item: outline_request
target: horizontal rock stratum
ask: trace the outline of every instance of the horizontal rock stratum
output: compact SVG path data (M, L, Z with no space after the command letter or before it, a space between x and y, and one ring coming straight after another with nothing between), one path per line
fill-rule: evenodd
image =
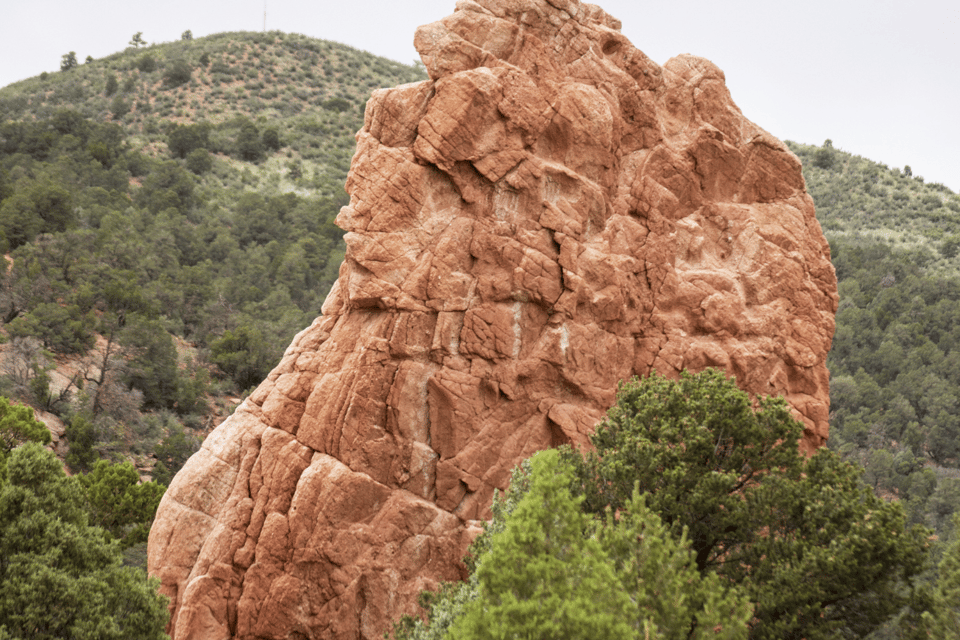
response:
M273 638L379 639L392 620L414 611L417 592L463 575L459 561L488 511L495 488L506 488L512 466L538 450L566 443L582 445L614 398L617 382L629 376L723 367L751 394L783 394L805 426L803 447L812 451L828 437L828 375L824 362L832 340L837 299L835 273L796 158L781 142L746 119L732 101L721 70L705 59L683 54L658 67L620 33L619 22L597 7L572 0L461 0L452 16L418 29L415 40L431 80L373 93L347 184L351 199L337 220L346 233L347 255L320 317L296 338L271 376L210 437L176 477L160 506L149 540L149 566L172 601L174 640Z

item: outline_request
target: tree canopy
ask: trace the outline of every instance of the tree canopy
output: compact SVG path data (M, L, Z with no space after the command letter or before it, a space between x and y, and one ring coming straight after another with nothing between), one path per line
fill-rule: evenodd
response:
M11 452L17 447L28 442L34 442L43 445L48 444L51 440L50 432L45 425L35 419L33 410L27 406L11 403L7 398L0 396L0 486L6 477L6 462Z
M509 491L494 498L493 519L484 525L484 531L472 544L467 562L471 575L465 583L446 583L436 595L425 591L420 601L427 609L427 622L406 616L393 630L396 640L482 639L487 638L652 638L702 640L736 640L746 638L751 608L742 591L713 575L700 576L686 535L675 538L659 517L648 508L639 493L635 493L620 512L596 519L582 509L583 496L572 495L573 467L555 450L540 452L514 469Z
M745 588L755 608L749 637L758 639L862 637L884 623L908 603L905 587L924 569L928 531L918 526L908 530L902 505L879 499L861 480L862 470L825 448L807 460L797 449L802 430L783 398L761 398L755 403L720 371L708 369L698 374L682 373L676 382L656 374L622 384L615 404L592 438L595 450L583 456L568 450L567 457L578 467L579 489L586 497L585 508L594 514L624 505L635 485L648 496L649 505L677 535L687 529L700 573L714 573Z
M78 477L85 494L92 524L106 530L125 547L146 541L156 510L165 490L164 486L155 482L141 483L137 469L129 462L114 464L101 459L94 464L91 471Z
M90 640L163 639L168 616L166 598L157 594L158 580L147 578L143 570L122 566L117 543L107 541L100 528L89 526L81 488L75 479L67 477L55 456L35 443L28 443L13 451L8 464L8 479L0 488L0 636L37 639L72 638Z
M637 616L636 605L623 590L611 588L617 581L611 563L597 540L584 535L589 519L578 508L578 503L568 491L572 477L569 467L559 466L556 451L550 451L533 457L531 486L506 524L505 530L492 538L490 550L478 565L479 594L452 628L451 637L456 640L514 637L563 638L589 640L597 638L626 639L633 636L631 621Z

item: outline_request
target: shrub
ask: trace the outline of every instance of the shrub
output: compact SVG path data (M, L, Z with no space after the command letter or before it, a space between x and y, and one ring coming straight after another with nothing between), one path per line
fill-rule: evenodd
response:
M115 94L118 88L118 83L117 79L115 75L111 73L107 76L104 93L107 97L111 96Z
M201 175L209 171L212 167L213 161L210 153L205 149L196 149L188 154L185 161L185 165L188 170L196 175Z
M122 567L118 545L106 540L102 529L88 525L87 512L82 508L83 492L76 479L67 477L55 456L34 442L15 451L9 461L8 480L0 489L0 636L8 638L139 638L143 640L162 640L168 618L167 599L157 593L159 581L136 569Z
M167 65L164 71L163 78L164 85L169 88L175 88L180 86L189 82L191 78L192 72L191 66L184 59L175 59Z
M140 70L143 73L149 73L155 71L157 68L157 62L154 56L150 54L145 54L139 58L136 63L136 68Z

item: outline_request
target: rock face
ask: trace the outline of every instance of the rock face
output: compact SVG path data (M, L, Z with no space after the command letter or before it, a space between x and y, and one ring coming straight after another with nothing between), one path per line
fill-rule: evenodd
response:
M347 187L352 199L338 219L346 234L347 256L320 318L295 338L280 364L176 476L160 507L150 538L149 565L172 600L171 632L176 640L236 638L381 638L390 621L413 609L418 591L462 576L460 560L497 488L505 488L513 465L536 451L564 443L582 444L613 399L618 381L630 376L723 366L751 394L784 394L806 427L803 446L812 451L828 437L828 376L824 362L832 340L837 299L834 270L796 159L782 143L744 118L729 96L722 71L705 59L684 55L658 66L623 38L617 21L597 7L572 0L461 0L454 15L418 30L415 41L432 79L375 93L368 104Z

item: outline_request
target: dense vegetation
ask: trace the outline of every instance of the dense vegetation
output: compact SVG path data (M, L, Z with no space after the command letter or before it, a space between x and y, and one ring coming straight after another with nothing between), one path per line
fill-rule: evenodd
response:
M158 579L148 579L143 569L123 566L119 546L104 536L102 529L89 525L81 490L76 479L66 477L60 461L50 452L31 442L15 450L9 459L7 480L0 487L0 638L19 638L162 639L168 616L166 598L157 594Z
M951 514L960 510L960 267L960 197L941 185L927 184L907 168L901 171L837 150L827 141L823 147L791 145L803 162L807 186L816 203L818 217L830 242L840 296L836 332L828 363L831 374L831 448L865 466L864 480L882 496L901 500L911 521L932 527L943 540L953 536Z
M260 160L266 169L227 161L233 172L218 171L228 184L215 186L236 187L237 173L250 187L295 189L302 193L336 194L342 187L353 151L353 137L360 126L366 101L374 89L424 79L423 71L341 45L295 34L242 32L222 34L126 50L102 59L16 83L0 90L0 122L48 119L65 107L92 121L120 123L134 148L163 156L171 128L178 124L210 124L209 150L235 159ZM262 136L256 141L244 124L251 120Z
M131 464L114 465L100 460L93 474L67 478L61 461L40 446L51 440L45 425L35 421L29 408L11 404L0 397L0 541L0 638L60 638L119 639L166 638L163 632L168 616L166 599L156 593L158 581L148 578L142 568L124 565L121 549L144 538L164 488L151 482L142 484Z
M690 638L819 639L863 637L896 618L907 633L924 631L920 609L937 618L940 610L918 579L926 563L928 529L908 526L901 504L882 500L860 481L862 469L825 448L808 460L797 451L801 428L782 399L762 399L758 407L721 372L709 370L670 381L656 375L622 385L616 403L591 439L595 450L585 455L571 449L541 453L517 470L507 498L496 503L494 520L471 548L470 579L426 598L426 622L408 617L393 630L397 639L538 637L543 638Z
M909 165L901 170L840 151L828 139L822 147L787 143L801 159L808 190L816 204L818 218L830 242L842 240L860 245L881 244L898 249L921 249L926 256L922 269L925 274L951 278L960 275L960 197L941 184L925 182L922 176L914 176Z

